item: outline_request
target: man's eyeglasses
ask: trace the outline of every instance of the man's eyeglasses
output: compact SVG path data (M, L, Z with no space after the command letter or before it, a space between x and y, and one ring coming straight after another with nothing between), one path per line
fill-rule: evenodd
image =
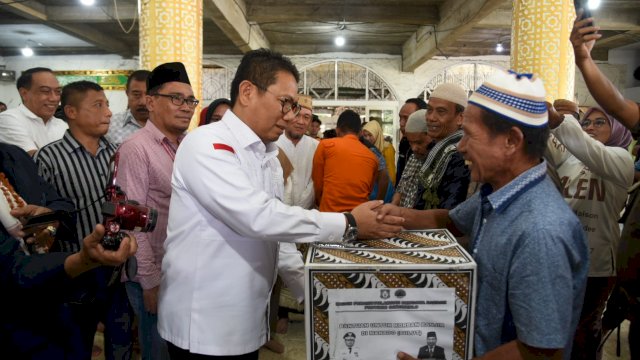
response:
M580 123L583 129L584 129L588 128L591 124L593 124L595 128L600 128L606 124L607 120L603 118L598 118L593 120L587 119L584 120Z
M282 106L282 113L285 114L291 111L293 112L294 116L296 116L300 113L301 109L301 106L296 102L289 98L284 97L280 97L267 89L262 89L258 86L256 85L259 89L263 90L275 96L280 102Z
M185 102L189 107L194 108L199 104L199 100L196 99L191 97L187 98L185 98L179 95L162 94L156 93L158 94L154 94L154 96L159 96L163 97L170 98L172 103L177 106L182 106Z

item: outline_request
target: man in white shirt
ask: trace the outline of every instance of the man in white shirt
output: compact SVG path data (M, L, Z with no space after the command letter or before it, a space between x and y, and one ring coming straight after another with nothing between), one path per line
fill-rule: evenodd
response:
M137 70L130 74L127 81L126 88L126 92L128 103L127 110L113 115L111 119L111 123L106 138L112 143L118 146L127 138L136 131L144 127L149 117L149 112L146 105L147 86L147 82L150 72L147 70Z
M276 144L286 155L292 163L293 167L293 171L291 175L291 186L290 190L285 187L284 202L288 204L302 207L306 209L311 209L314 204L314 191L313 182L311 178L313 161L314 154L319 142L309 136L304 135L312 119L312 100L310 96L304 95L298 96L298 103L300 106L300 112L287 126L284 132L284 136L280 136Z
M378 222L375 209L381 202L369 202L357 207L350 213L323 213L282 204L284 182L282 169L277 159L278 148L274 143L299 111L297 88L299 73L289 59L264 48L245 53L231 86L231 108L220 121L195 129L186 136L177 151L172 178L172 191L159 297L159 334L168 341L170 356L177 359L228 358L258 360L258 350L268 339L268 304L278 265L278 242L339 242L343 239L387 237L401 230L402 218L395 217L387 223Z
M23 103L15 108L0 113L0 141L19 146L31 156L41 147L51 142L61 139L68 127L64 121L53 116L60 101L61 87L52 70L47 68L38 67L25 70L17 80L17 88Z

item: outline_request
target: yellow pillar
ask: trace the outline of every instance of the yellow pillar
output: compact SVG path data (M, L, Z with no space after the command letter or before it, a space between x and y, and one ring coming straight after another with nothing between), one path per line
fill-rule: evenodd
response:
M511 68L518 72L535 74L543 80L547 94L547 100L552 101L559 98L574 100L575 65L572 47L569 38L575 17L573 2L569 0L513 0L511 56Z
M203 15L202 0L141 0L139 36L140 47L140 68L151 70L160 64L170 62L182 62L185 66L196 98L202 99L202 37ZM190 129L197 126L201 106L196 111L190 125Z

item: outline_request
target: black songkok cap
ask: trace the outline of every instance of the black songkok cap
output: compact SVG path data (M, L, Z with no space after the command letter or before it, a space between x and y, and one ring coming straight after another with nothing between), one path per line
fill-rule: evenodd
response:
M188 75L184 66L181 62L173 62L171 63L165 63L158 66L152 71L147 79L147 92L168 82L179 82L191 85L189 79Z

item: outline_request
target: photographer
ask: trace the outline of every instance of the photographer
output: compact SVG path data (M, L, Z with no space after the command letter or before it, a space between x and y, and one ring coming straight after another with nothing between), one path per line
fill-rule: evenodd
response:
M601 38L603 35L596 32L601 28L593 25L594 18L582 19L583 11L579 11L571 33L570 38L574 51L576 65L582 74L590 93L602 108L606 112L614 117L632 131L640 125L640 105L632 100L625 98L604 74L600 70L591 56L591 52L597 39Z
M23 251L20 239L27 234L18 229L10 233L0 224L0 285L5 295L3 301L4 312L0 321L0 346L5 354L12 354L14 358L47 359L76 359L87 358L78 352L81 339L75 319L71 317L68 306L65 302L68 295L77 290L78 276L102 265L117 265L122 263L138 249L134 238L124 240L117 252L104 250L100 244L105 229L99 224L94 231L84 239L82 250L76 253L65 252L28 255ZM55 210L73 211L73 205L66 199L60 197L51 186L38 176L35 166L28 154L15 146L0 143L0 174L5 188L14 189L17 196L28 205L12 210L10 215L16 218L38 215ZM47 241L48 228L38 229L36 239Z

